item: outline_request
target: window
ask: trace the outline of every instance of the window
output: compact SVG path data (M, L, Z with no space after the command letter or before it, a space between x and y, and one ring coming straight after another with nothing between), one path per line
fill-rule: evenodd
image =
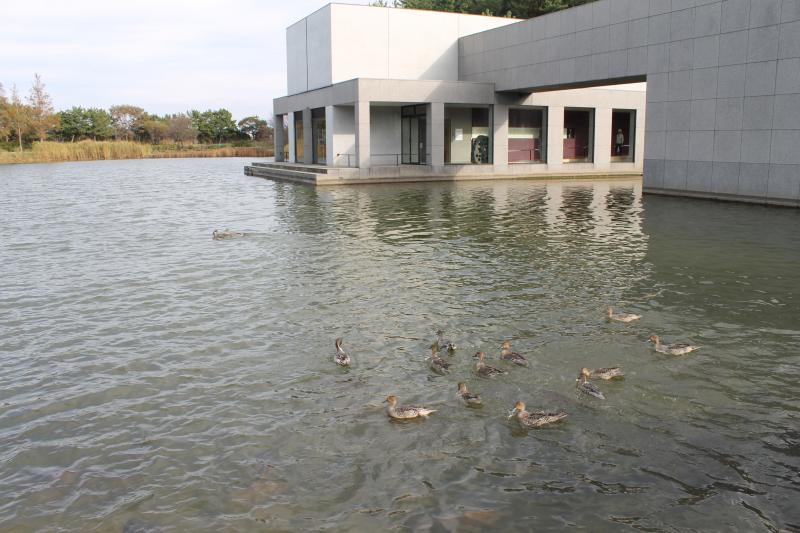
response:
M445 136L444 159L446 164L488 164L492 162L492 148L490 124L490 110L488 106L477 107L446 105L444 114L445 120Z
M546 160L546 150L544 140L545 131L544 126L544 110L539 108L511 108L509 112L508 151L508 163L539 163Z
M594 113L594 109L581 109L567 108L564 113L563 156L564 163L584 162L593 162L593 145Z

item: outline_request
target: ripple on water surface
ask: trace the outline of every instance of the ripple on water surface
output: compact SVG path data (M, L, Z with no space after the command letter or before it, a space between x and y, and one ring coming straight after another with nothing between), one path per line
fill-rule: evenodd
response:
M799 528L800 438L797 395L800 337L800 215L793 210L642 196L639 182L478 182L313 189L242 176L242 159L103 162L0 167L0 217L4 230L0 267L0 530L229 531L255 529L425 529L454 531L555 529L764 530ZM471 371L474 351L483 350L497 367L500 343L507 338L531 363L496 379L479 378ZM570 412L567 421L543 430L523 431L505 416L516 401ZM578 368L623 365L626 380L599 384L608 399L604 403L575 395ZM438 327L459 343L450 376L434 376L424 360ZM381 402L389 393L439 410L427 420L397 423L387 420ZM698 353L677 359L655 354L646 341L651 333L704 346ZM454 397L458 380L483 397L483 409L467 409ZM644 317L628 325L603 320L609 303ZM343 336L354 367L340 370L332 361L336 336ZM214 241L209 236L215 227L251 232L246 238Z

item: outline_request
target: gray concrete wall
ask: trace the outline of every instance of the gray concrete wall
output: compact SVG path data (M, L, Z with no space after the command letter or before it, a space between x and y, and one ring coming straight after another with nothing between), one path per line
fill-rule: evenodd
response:
M498 91L531 91L573 86L587 86L646 78L648 86L644 174L644 191L791 204L800 204L800 0L600 0L590 4L462 38L459 43L460 78L467 81L494 82Z

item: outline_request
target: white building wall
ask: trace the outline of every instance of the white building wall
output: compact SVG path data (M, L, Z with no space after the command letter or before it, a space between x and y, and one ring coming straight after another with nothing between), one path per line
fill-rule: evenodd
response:
M307 16L306 44L307 50L307 68L308 90L331 85L332 81L331 57L331 34L332 30L330 5Z
M333 112L332 143L331 151L333 164L335 166L352 166L356 164L355 155L356 151L355 146L355 112L353 106L340 106L336 105L332 106ZM343 154L349 154L349 156Z
M305 18L287 28L286 33L287 57L287 90L288 94L297 94L308 90L307 67L306 36L306 20Z
M387 8L359 5L329 4L287 28L288 94L296 94L357 78L420 80L459 80L459 38L474 33L514 23L516 19L405 9Z

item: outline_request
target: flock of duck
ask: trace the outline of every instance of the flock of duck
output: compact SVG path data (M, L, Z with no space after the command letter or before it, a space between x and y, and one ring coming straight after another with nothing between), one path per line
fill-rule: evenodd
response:
M576 380L578 392L601 400L605 400L605 395L591 380L596 379L603 380L621 379L625 376L620 367L612 367L593 369L582 367ZM567 413L562 411L527 410L525 402L517 401L507 418L515 417L520 425L526 428L536 428L557 422L567 417ZM452 363L438 355L443 350L452 356L457 349L456 343L444 337L444 331L438 330L436 339L431 346L430 369L438 374L445 375L449 373ZM403 420L424 417L436 412L436 410L420 406L398 405L398 398L394 395L389 395L383 402L388 404L387 413L390 418ZM651 335L649 339L657 352L669 355L685 355L700 348L687 343L664 344L657 335ZM477 361L474 368L476 374L488 378L508 374L508 371L490 366L485 362L486 353L478 350L473 356ZM506 340L501 345L500 359L518 366L528 366L528 360L522 355L512 351L510 341ZM459 381L457 395L468 407L480 407L482 403L480 396L469 391L465 383ZM335 341L336 352L334 362L345 367L351 365L351 358L342 347L343 339L338 337ZM641 315L629 313L615 313L612 307L608 307L607 314L609 320L627 323L640 319Z

